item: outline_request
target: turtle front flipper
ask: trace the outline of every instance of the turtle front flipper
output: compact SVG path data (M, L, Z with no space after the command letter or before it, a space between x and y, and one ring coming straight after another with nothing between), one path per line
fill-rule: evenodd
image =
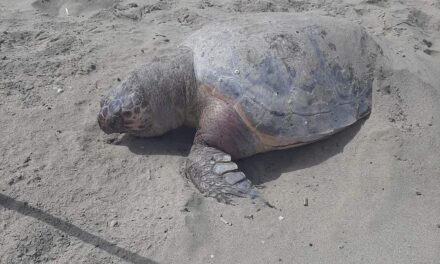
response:
M200 191L208 196L216 198L219 202L230 203L233 196L246 197L257 197L257 190L245 176L243 172L238 171L238 165L230 160L251 156L258 152L258 142L251 130L244 124L240 117L232 106L223 100L205 94L202 108L200 115L198 129L194 140L194 144L189 155L186 167L186 175L196 186Z
M254 198L258 196L258 193L256 189L246 177L243 172L239 171L237 164L231 161L231 156L218 149L202 145L203 144L195 144L192 148L186 164L186 177L190 179L200 191L207 196L215 198L220 202L227 203L231 203L231 198L235 196L240 197L249 197Z

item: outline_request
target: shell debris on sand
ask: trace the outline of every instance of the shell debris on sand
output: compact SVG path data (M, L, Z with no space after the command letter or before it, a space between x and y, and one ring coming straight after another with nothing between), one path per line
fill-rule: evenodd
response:
M111 220L109 224L110 227L118 227L119 226L119 222L116 220Z
M223 223L227 225L232 226L232 223L224 219L222 215L220 215L220 219Z
M249 214L251 215L245 215L244 218L246 219L253 220L254 218L253 214Z
M308 206L309 205L308 200L308 198L304 198L303 204L304 206Z
M63 93L65 91L61 88L56 86L52 88L52 89L56 91L57 94Z

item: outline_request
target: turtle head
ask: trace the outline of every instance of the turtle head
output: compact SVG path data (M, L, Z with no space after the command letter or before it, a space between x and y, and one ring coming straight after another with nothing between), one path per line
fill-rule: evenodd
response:
M187 94L196 89L195 82L192 51L185 49L178 49L166 56L159 57L154 59L148 64L141 67L130 74L128 78L115 87L111 93L101 101L101 109L98 115L98 121L102 130L107 133L127 133L139 136L151 137L161 135L184 124L190 111L187 109L194 109L187 101Z
M157 87L148 86L148 83L140 85L145 82L140 82L139 79L131 77L119 85L106 97L101 100L101 109L98 115L98 121L99 125L104 132L108 134L113 133L126 133L141 136L149 137L158 136L166 132L179 126L175 116L168 110L166 105L159 103L163 95L155 91Z
M114 133L126 133L139 136L148 137L159 136L170 130L174 129L182 125L184 121L184 115L180 114L184 109L184 105L180 104L178 93L163 82L158 81L156 75L152 76L152 72L144 69L133 72L124 82L123 80L109 95L101 100L101 108L98 117L98 122L101 129L107 134Z

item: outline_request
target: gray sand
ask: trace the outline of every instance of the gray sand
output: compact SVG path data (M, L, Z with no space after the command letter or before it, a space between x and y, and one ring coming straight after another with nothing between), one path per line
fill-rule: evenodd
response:
M113 0L21 0L1 0L0 5L0 211L0 263L400 263L440 263L440 2L436 0L363 0L315 1L177 0L125 0L115 4ZM241 161L240 165L254 183L264 187L261 192L275 209L241 198L236 206L228 206L203 197L182 175L182 166L191 145L193 131L185 128L156 139L108 136L99 130L96 119L100 98L131 70L179 43L193 31L212 21L251 12L275 12L299 13L312 11L358 22L366 28L382 46L389 65L380 71L374 84L373 111L369 118L324 141L294 149L258 155Z

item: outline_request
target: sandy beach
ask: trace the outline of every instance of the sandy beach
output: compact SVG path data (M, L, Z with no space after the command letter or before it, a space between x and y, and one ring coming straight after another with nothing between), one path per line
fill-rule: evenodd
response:
M1 0L0 5L0 204L0 263L227 263L382 263L440 264L440 0L312 0L256 0L121 0ZM256 203L248 199L236 199L237 205L226 205L205 197L183 176L184 163L192 144L194 129L182 128L157 138L143 139L125 135L105 135L96 122L100 99L132 70L181 43L190 34L208 23L246 14L261 12L288 12L295 17L309 12L346 19L361 24L382 48L385 65L378 70L373 86L373 109L369 117L328 139L298 148L261 154L238 161L239 165L272 206Z

